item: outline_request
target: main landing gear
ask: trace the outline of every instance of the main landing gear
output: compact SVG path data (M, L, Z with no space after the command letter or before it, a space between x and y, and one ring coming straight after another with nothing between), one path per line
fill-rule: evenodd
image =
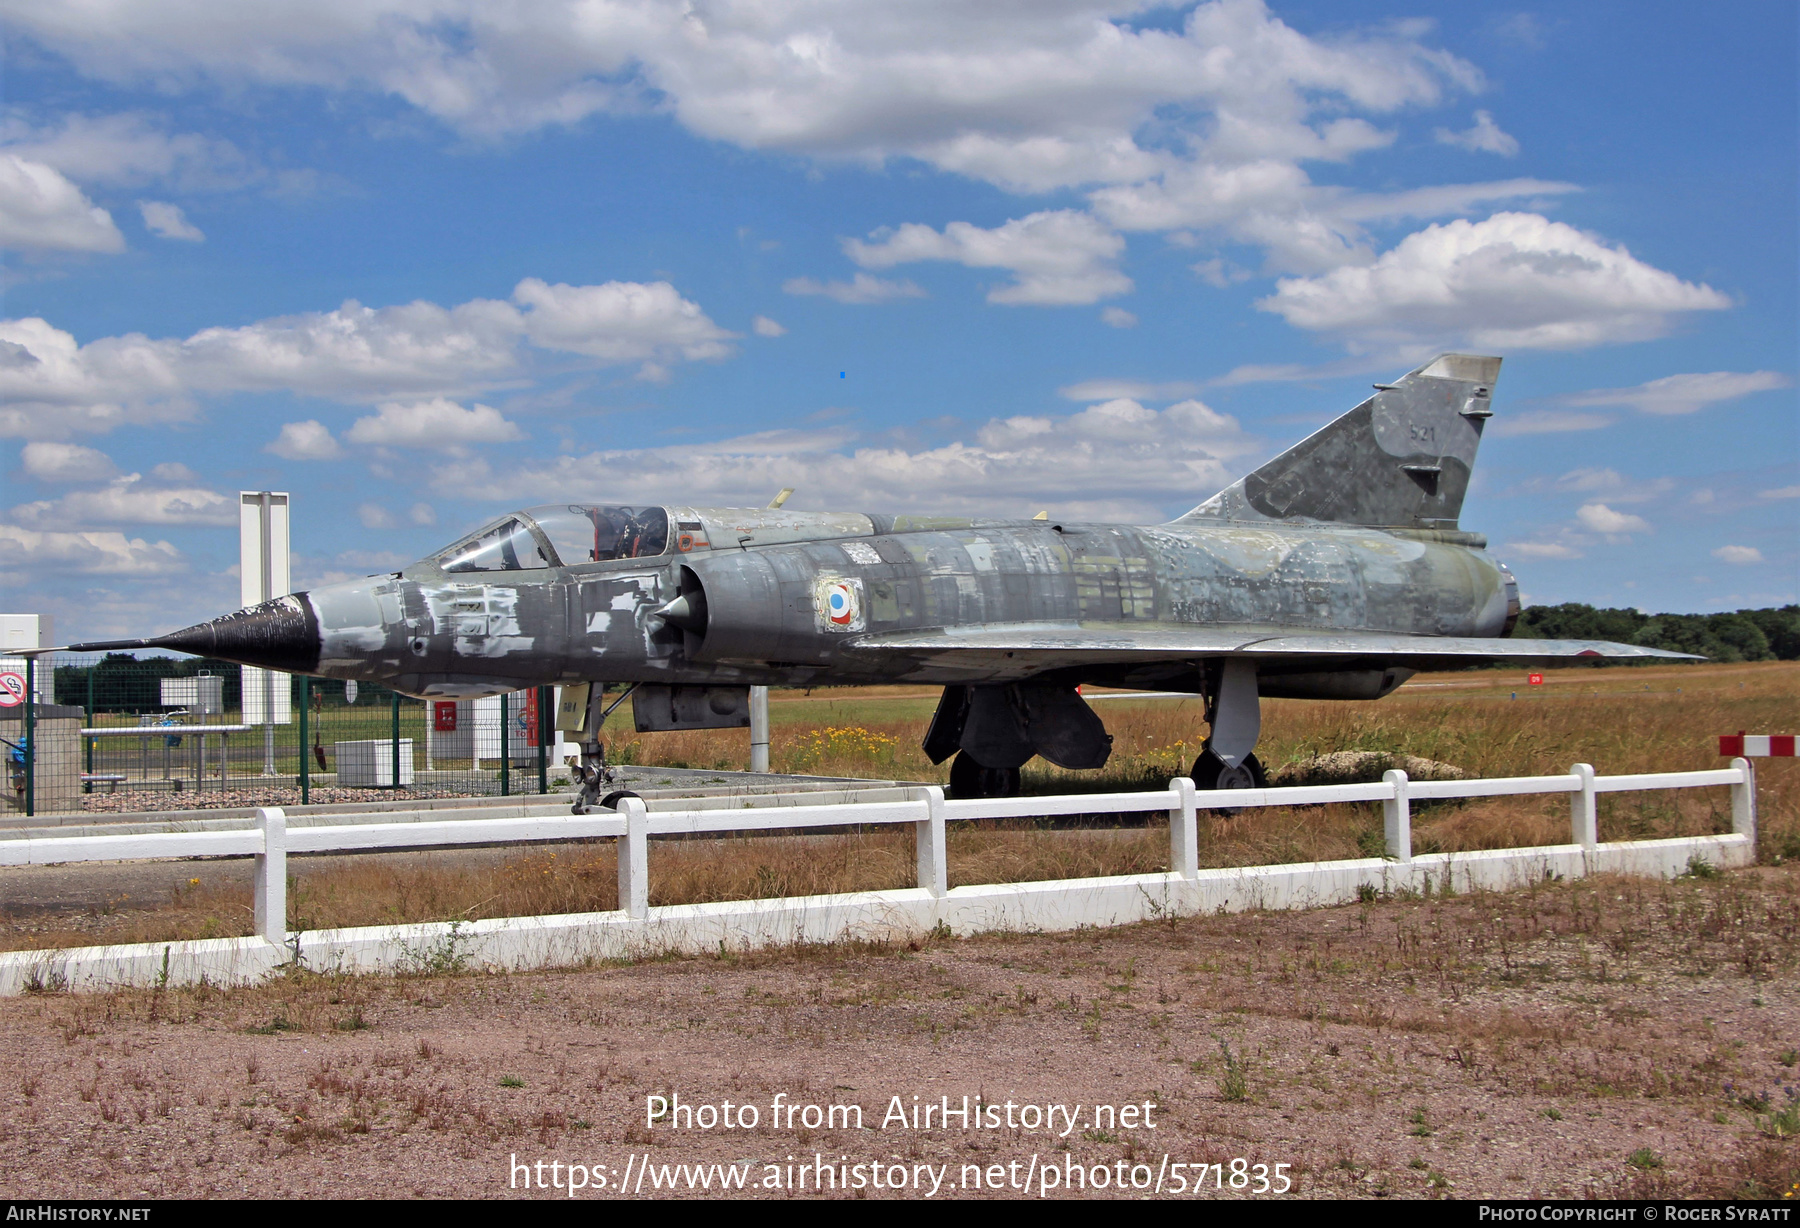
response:
M1112 739L1071 682L1032 681L1019 683L947 686L922 744L933 764L953 756L948 793L958 799L1015 797L1020 791L1020 767L1037 754L1067 769L1096 769L1106 764ZM1253 752L1260 733L1260 705L1256 664L1242 657L1209 662L1201 669L1200 686L1206 697L1205 717L1211 728L1203 750L1191 771L1198 790L1265 788L1268 776Z
M1198 791L1267 787L1267 777L1262 765L1252 752L1260 735L1260 705L1255 664L1247 659L1231 658L1220 663L1215 686L1207 687L1207 718L1212 730L1190 774Z
M1263 766L1254 754L1247 755L1237 766L1229 766L1208 746L1195 761L1191 773L1196 789L1202 791L1225 789L1266 788L1268 781Z
M961 750L952 762L949 783L950 796L960 799L1013 797L1019 794L1021 773L1019 767L1003 768L987 767L979 762L966 750Z

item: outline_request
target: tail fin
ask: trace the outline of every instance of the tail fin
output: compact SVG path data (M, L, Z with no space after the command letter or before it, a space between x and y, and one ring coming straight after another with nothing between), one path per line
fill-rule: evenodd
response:
M1447 353L1389 385L1378 385L1374 396L1180 518L1176 524L1200 520L1320 522L1399 528L1455 530L1502 359Z

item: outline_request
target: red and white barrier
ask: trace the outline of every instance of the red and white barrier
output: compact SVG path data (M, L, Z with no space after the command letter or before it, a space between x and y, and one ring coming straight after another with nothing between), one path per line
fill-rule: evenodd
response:
M1751 735L1741 732L1735 735L1722 735L1719 739L1719 754L1729 757L1796 757L1796 735Z

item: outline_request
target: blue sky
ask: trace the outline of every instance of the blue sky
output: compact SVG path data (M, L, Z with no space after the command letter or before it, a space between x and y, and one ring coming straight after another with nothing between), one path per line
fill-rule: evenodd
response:
M1178 514L1406 369L1447 348L1501 354L1507 360L1463 525L1488 534L1532 599L1700 611L1796 601L1800 583L1800 414L1796 414L1796 17L1793 5L1502 7L1222 3L1148 8L1070 1L1013 6L337 0L265 3L0 0L6 55L0 139L0 574L7 609L54 614L60 638L158 633L236 605L234 491L269 487L294 493L294 579L303 586L397 566L504 508L566 498L758 505L789 484L798 508L965 511L1151 522Z

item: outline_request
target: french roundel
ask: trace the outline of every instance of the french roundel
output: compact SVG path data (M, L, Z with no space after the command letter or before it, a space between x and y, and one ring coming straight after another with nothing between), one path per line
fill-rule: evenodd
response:
M849 586L840 583L829 586L826 594L827 616L830 622L837 625L848 625L855 619L855 600Z

